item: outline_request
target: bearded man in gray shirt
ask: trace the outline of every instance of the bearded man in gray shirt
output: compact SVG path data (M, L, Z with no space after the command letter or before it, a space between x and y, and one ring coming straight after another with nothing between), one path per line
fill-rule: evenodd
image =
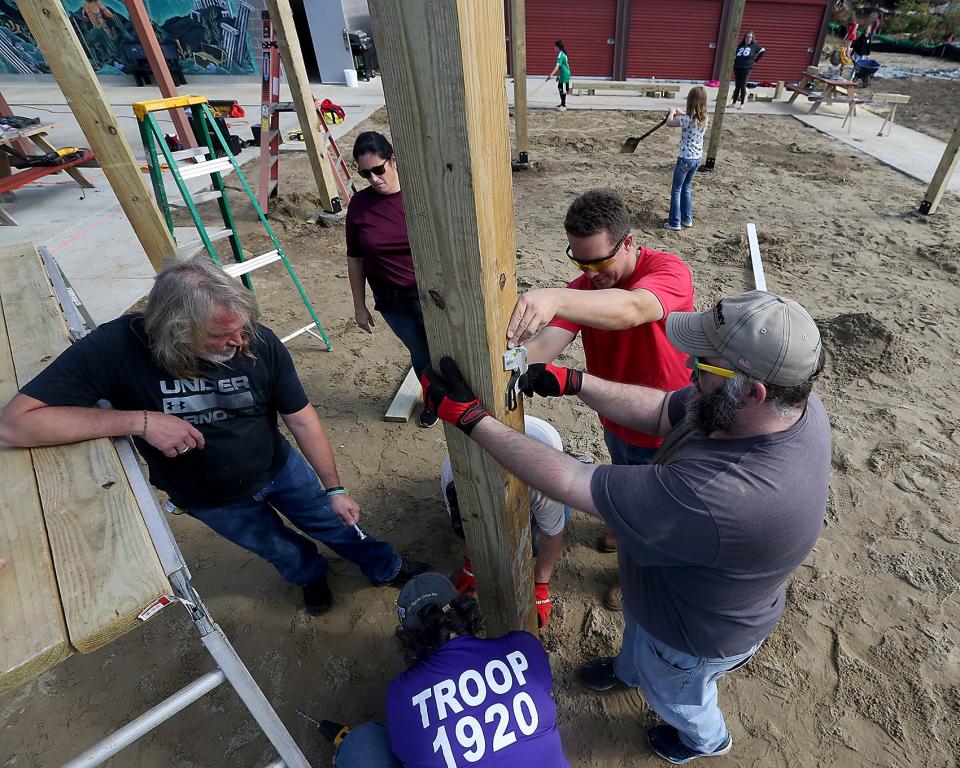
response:
M811 386L825 364L820 334L811 316L796 302L767 292L753 291L719 301L710 312L672 312L665 327L671 344L689 355L693 384L675 393L609 382L574 369L534 364L520 382L525 395L573 395L617 423L667 438L650 466L596 466L583 464L490 418L449 357L424 374L426 397L442 419L466 432L513 474L550 497L605 520L618 536L625 625L621 654L588 662L580 674L586 685L600 691L623 685L636 687L665 722L646 731L652 750L674 764L728 753L733 743L717 703L717 679L748 662L785 611L786 579L806 558L818 537L825 512L830 471L831 441L828 416Z

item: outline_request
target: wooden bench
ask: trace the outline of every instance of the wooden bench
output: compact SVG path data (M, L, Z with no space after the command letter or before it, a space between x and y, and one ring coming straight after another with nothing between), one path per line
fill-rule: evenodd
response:
M100 439L70 445L29 449L0 448L0 554L10 562L0 574L0 692L21 685L75 652L95 651L138 625L144 608L171 591L112 440ZM70 339L36 248L31 244L0 249L0 326L0 399L4 404L69 345Z
M596 91L635 91L638 95L654 97L675 98L684 84L650 81L607 81L603 80L593 81L571 81L570 88L579 96L585 90L587 95L596 95Z
M899 104L905 104L910 102L910 95L891 93L873 93L868 103L870 105L886 105L887 109L884 113L884 121L877 136L884 136L884 129L888 129L886 135L890 136L897 108Z
M800 81L796 83L788 83L784 86L787 91L790 91L794 94L789 98L788 103L792 103L801 95L807 96L809 101L822 98L822 93L814 89L805 87Z

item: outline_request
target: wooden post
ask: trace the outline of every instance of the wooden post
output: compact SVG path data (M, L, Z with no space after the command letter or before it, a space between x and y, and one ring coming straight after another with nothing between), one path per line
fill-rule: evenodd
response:
M163 97L167 98L179 95L167 65L145 6L143 0L124 0L130 20L133 25L140 43L143 48L152 72L153 78ZM169 111L179 139L185 149L197 147L197 143L188 120L182 108Z
M516 158L518 163L522 165L528 164L527 99L527 82L525 20L525 0L511 0L511 48L514 83L514 111L516 142Z
M119 127L98 80L59 0L19 0L18 7L34 37L36 43L51 69L88 143L94 151L107 178L153 267L158 271L163 268L166 260L177 258L177 248L162 216L146 186L130 147Z
M936 211L960 158L960 120L958 120L951 137L947 144L937 169L919 209L921 214L931 214Z
M714 168L721 137L722 128L730 82L743 13L745 5L745 0L733 0L726 23L726 34L719 77L719 84L706 159L704 167L707 171Z
M343 204L338 194L331 164L327 153L326 136L320 124L304 62L289 0L267 0L266 3L289 86L302 131L306 147L324 211L329 214L340 214L343 210ZM262 136L260 140L265 141L268 137Z
M506 70L503 4L470 0L371 0L370 7L393 139L396 145L410 241L433 363L445 355L453 356L483 403L498 418L516 429L523 429L522 408L510 413L504 405L508 378L502 369L506 327L516 298L515 247L509 132L503 75ZM479 595L491 637L520 627L536 631L527 487L505 471L488 454L454 428L445 429L469 551L475 567Z

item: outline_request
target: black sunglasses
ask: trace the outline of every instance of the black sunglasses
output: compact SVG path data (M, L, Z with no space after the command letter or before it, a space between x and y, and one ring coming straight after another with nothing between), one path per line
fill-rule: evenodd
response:
M386 173L387 161L377 166L372 167L368 169L358 168L357 171L360 176L365 179L369 179L371 175L382 176Z

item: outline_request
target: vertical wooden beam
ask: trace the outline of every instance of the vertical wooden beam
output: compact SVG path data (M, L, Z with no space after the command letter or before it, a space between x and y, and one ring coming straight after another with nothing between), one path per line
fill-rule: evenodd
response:
M177 91L147 11L142 0L124 0L130 20L133 25L140 43L143 48L152 72L153 78L163 97L168 98L178 95ZM197 143L188 119L182 109L175 109L170 112L178 137L184 148L195 148Z
M632 0L617 0L615 28L615 42L613 62L613 79L619 81L625 81L628 60L630 23L632 12Z
M338 194L331 164L327 153L326 136L320 124L308 78L289 0L266 0L267 9L271 19L275 36L303 135L324 212L337 215L343 211L343 204ZM261 141L267 140L262 136Z
M936 211L951 179L960 159L960 121L959 119L947 144L937 169L919 209L921 214L932 214Z
M722 128L734 59L746 0L732 0L726 20L726 33L723 45L722 62L719 75L719 84L706 159L704 167L707 171L714 168L722 132Z
M523 430L522 408L512 413L504 408L508 378L502 369L506 325L516 298L515 247L509 133L503 76L506 68L503 3L468 0L370 0L370 10L398 160L411 246L433 363L446 354L454 357L482 401L499 420ZM536 631L527 488L457 430L445 427L468 544L478 583L478 592L491 636L519 628Z
M106 176L152 265L159 272L166 260L176 258L177 249L163 217L146 186L131 149L119 127L98 80L59 0L19 0L18 7L34 37L37 45L51 69L88 143L95 153Z
M511 49L514 83L514 110L516 141L516 159L519 164L527 164L529 160L528 156L527 105L525 11L525 0L510 0L511 18Z

